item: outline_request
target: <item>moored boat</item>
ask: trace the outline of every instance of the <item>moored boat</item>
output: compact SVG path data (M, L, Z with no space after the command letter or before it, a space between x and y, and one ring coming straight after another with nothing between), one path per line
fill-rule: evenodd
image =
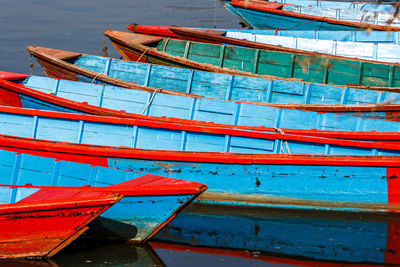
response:
M284 80L301 80L316 83L342 85L355 85L389 87L397 87L400 83L398 79L399 64L347 58L321 54L315 55L310 55L232 46L195 42L116 31L106 30L103 34L109 38L117 50L126 60L197 69L215 72L269 78L273 79L279 77Z
M98 85L64 80L57 80L36 76L19 76L18 80L9 81L0 79L0 93L2 105L58 111L137 119L157 123L179 123L185 125L205 126L211 128L224 128L250 130L276 133L279 127L286 134L306 135L335 138L381 140L396 140L396 134L387 133L397 131L398 123L386 122L381 122L360 117L354 118L342 115L301 111L259 105L245 104L212 99L201 98L194 96L179 96L135 90L128 90L119 87ZM386 119L398 120L395 111L400 109L396 104L381 105L359 106L359 110L352 105L343 107L350 112L358 112L353 115L358 115L362 112L374 111L379 115L383 110L387 112ZM0 72L0 78L15 77L13 73ZM306 121L299 126L298 120ZM226 110L232 110L229 114Z
M400 62L400 45L381 43L376 43L346 42L334 40L327 40L311 39L295 37L260 34L247 33L239 31L200 29L186 27L145 25L131 24L127 26L128 30L135 33L154 35L201 42L225 44L264 49L287 52L293 52L303 54L311 54L315 52L344 57L355 58L385 62Z
M102 89L90 90L88 84L84 90L93 96L84 97L80 89L74 93L73 87L65 85L66 89L62 89L58 95L57 83L34 77L27 78L23 84L28 87L77 101L112 109L120 109L123 104L125 112L138 113L156 116L167 116L198 120L205 120L204 116L190 115L182 111L195 109L199 109L198 102L206 102L214 105L221 105L240 112L240 108L258 108L258 114L271 112L274 107L344 114L358 116L381 118L396 120L398 97L399 88L369 88L373 90L298 82L266 79L200 71L133 62L76 53L66 59L62 56L73 52L39 47L27 47L28 51L36 57L49 77L94 83L111 84L137 90L120 90L116 88L106 87ZM225 111L223 117L206 118L217 123L241 124L242 120L237 123L235 119L227 120L222 119L229 115ZM261 126L256 121L249 118L247 126ZM164 106L161 113L161 109L150 111L157 102ZM122 103L132 98L137 98L127 106ZM171 108L174 104L179 111L173 115ZM20 106L27 104L18 100L15 105ZM215 98L236 101L232 102L215 100ZM3 89L10 88L11 84L5 85L3 81ZM20 88L14 88L15 93L22 92ZM9 97L3 96L7 101L9 106L10 101ZM297 128L299 127L286 125L285 128ZM155 96L143 92L154 92ZM203 99L200 95L214 99ZM53 97L46 95L42 100ZM252 116L253 112L249 112L247 117ZM143 99L136 94L145 95ZM161 104L164 100L168 107ZM7 74L3 72L3 77L7 78ZM60 93L68 89L68 93ZM122 98L117 101L119 94ZM139 108L132 108L137 104ZM60 81L59 84L68 82ZM24 80L25 77L16 80ZM217 112L213 107L213 113ZM201 109L206 107L202 104ZM166 96L172 94L176 96Z
M3 174L0 180L1 184L11 184L16 186L31 183L36 186L55 186L60 189L65 187L91 185L91 187L85 187L85 191L109 192L123 195L123 199L92 222L90 228L91 234L103 239L115 239L130 240L138 243L146 241L159 231L168 221L172 220L183 207L205 190L205 185L152 175L145 175L140 172L135 173L100 167L96 167L76 162L75 157L81 158L77 155L65 154L64 161L59 161L44 157L43 153L39 153L34 156L26 154L18 154L0 149L0 157L2 161L1 169ZM84 163L91 163L90 161L80 160ZM4 195L5 198L10 195Z
M66 113L19 109L2 107L1 121L8 124L12 122L15 127L0 127L3 131L0 137L0 147L15 152L46 156L61 160L65 159L137 172L141 172L204 183L210 188L198 198L200 202L228 205L240 205L274 207L297 209L338 210L353 212L378 212L389 213L398 211L399 193L396 188L398 172L400 165L400 157L397 152L398 146L397 142L368 142L345 140L322 140L324 144L305 145L308 137L298 136L294 142L282 143L265 139L260 142L254 136L250 139L243 136L247 134L262 136L266 133L255 132L243 133L237 138L231 138L227 135L216 132L209 134L203 126L197 132L193 127L190 131L182 125L173 129L171 125L163 125L160 130L154 131L156 124L131 124L119 118L94 116ZM289 148L294 152L309 148L310 154L276 154L267 152L271 148L278 152Z
M88 229L87 225L105 211L121 199L122 196L111 192L91 192L79 187L64 189L36 187L34 188L28 185L18 186L0 185L1 198L0 213L0 259L38 258L51 257L70 243Z
M327 114L261 106L246 104L241 106L233 102L227 102L210 99L192 98L159 94L154 95L143 91L132 91L117 87L96 85L63 80L55 80L41 77L32 76L22 79L24 86L0 79L0 93L2 100L1 104L5 105L48 110L128 118L157 123L168 123L199 127L234 129L250 130L275 133L280 130L287 134L350 139L376 140L389 141L398 140L396 133L389 133L397 130L398 124L390 122L382 122L359 117L355 118L341 115ZM116 110L115 106L124 107L124 111ZM225 110L233 108L234 112L228 114ZM307 121L298 126L297 120ZM92 101L99 96L100 100ZM64 97L55 96L56 93ZM147 99L153 99L150 103ZM145 108L146 113L141 112ZM112 96L109 100L107 95Z
M398 31L400 30L400 22L398 18L394 17L392 11L381 12L370 10L354 10L335 8L329 8L295 5L258 0L234 0L226 2L228 10L230 10L240 19L246 24L255 29L270 29L311 30L361 30Z

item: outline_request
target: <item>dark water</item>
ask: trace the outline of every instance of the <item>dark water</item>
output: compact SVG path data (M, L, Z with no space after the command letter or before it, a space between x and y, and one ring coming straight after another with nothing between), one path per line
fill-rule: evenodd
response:
M25 50L28 45L35 45L93 54L100 54L103 47L103 41L102 32L107 29L126 31L126 25L131 23L163 25L173 25L207 27L213 27L238 28L239 24L235 17L225 10L219 1L211 0L203 0L199 1L187 0L74 0L66 1L36 0L0 0L0 69L14 72L29 73L29 57ZM108 42L110 56L117 56L115 51ZM42 70L36 65L33 74L42 75ZM216 24L215 21L215 9L216 11Z
M199 216L193 212L200 208L195 207L183 213L159 235L157 241L147 246L135 246L118 243L107 243L80 238L48 262L0 262L1 266L174 266L322 266L326 264L330 266L341 266L354 263L359 263L375 265L396 264L400 262L397 250L400 246L400 235L398 219L389 217L367 218L354 216L349 218L340 214L335 216L279 213L268 211L255 212L231 211L218 212L203 209ZM23 73L30 73L29 57L24 48L29 45L35 45L93 54L100 54L103 47L102 32L107 28L124 31L129 23L228 28L236 28L241 27L236 18L223 8L222 4L213 0L192 1L178 0L113 0L98 0L94 1L82 0L59 1L41 0L0 0L0 70ZM107 41L109 56L120 57ZM37 62L33 69L33 74L44 75ZM185 229L185 220L192 226L198 225L200 230Z

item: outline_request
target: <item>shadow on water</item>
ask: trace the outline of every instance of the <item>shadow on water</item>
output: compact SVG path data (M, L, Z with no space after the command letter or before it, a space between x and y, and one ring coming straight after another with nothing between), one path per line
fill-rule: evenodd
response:
M162 249L175 249L181 251L183 246L192 246L189 251L217 255L226 255L267 262L300 265L316 265L331 264L339 266L345 264L395 265L400 264L400 215L342 213L307 211L301 212L297 211L266 209L231 208L223 207L218 208L205 205L193 204L182 212L156 236L156 241L164 244L155 246Z

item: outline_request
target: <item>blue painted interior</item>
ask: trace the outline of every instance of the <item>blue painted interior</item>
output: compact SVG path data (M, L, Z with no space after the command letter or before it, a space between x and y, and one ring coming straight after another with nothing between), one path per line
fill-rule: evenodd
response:
M23 82L25 86L72 100L111 109L124 110L129 113L142 114L156 116L163 116L216 122L218 123L289 128L341 129L346 130L347 125L352 125L348 130L364 130L389 131L397 123L383 122L373 122L381 125L374 128L365 128L361 118L352 118L330 114L276 108L251 104L238 103L220 100L194 98L162 94L157 94L146 110L144 109L152 98L152 93L135 90L131 90L110 86L100 86L91 84L60 80L59 83L54 83L48 78L33 76ZM394 93L336 87L331 86L263 79L212 73L194 72L190 84L192 93L205 95L209 97L236 100L241 99L245 101L309 104L366 104L381 103L385 101L399 103L399 93ZM170 84L175 84L177 89L187 86L188 82L185 78L185 74L191 74L189 70L165 67L151 66L152 71L160 67L159 73L155 72L150 75L154 78L154 83L159 80L155 87L163 86L165 90L170 88ZM116 77L131 81L135 81L133 77L140 74L141 69L150 65L122 62L115 59L115 70L122 69L126 65L131 67L129 72L122 72ZM67 111L71 112L71 110L46 104L26 96L21 95L21 101L24 107ZM384 116L384 112L362 113L365 117ZM297 122L299 117L307 118L301 126ZM101 58L93 57L90 62L106 61ZM176 72L175 77L170 71L164 72L165 68ZM160 82L168 76L171 82ZM354 115L361 115L348 112L343 114ZM384 124L391 125L381 128Z
M157 94L143 114L154 116L162 116L213 122L225 124L284 128L330 130L357 131L399 131L399 123L381 120L375 120L325 113L320 113L287 109L282 109L252 104L246 104L214 99L203 99L163 94ZM80 102L86 102L91 105L112 109L123 110L130 113L141 114L153 96L152 93L136 90L129 90L113 86L105 86L62 80L58 83L58 87L53 87L46 82L49 78L33 76L24 82L25 86L47 93L57 92L57 96ZM398 94L364 90L354 90L348 89L345 95L350 103L367 103L393 100L395 102L399 101ZM319 103L321 99L335 103L332 99L338 98L338 88L334 87L335 91L324 93L324 85L315 85L316 91L313 97L308 97ZM61 108L21 95L23 106L29 108L38 108L50 110L64 110ZM291 87L287 82L275 83L281 85L276 91L302 92L304 86ZM237 79L238 85L244 88L246 86L243 80ZM302 124L297 123L301 120Z
M317 52L339 56L385 62L389 62L391 63L400 61L400 46L395 44L381 43L369 43L332 40L325 40L287 36L273 35L249 33L238 31L226 31L225 36L232 38L241 39L273 45L277 45L289 48L298 49L306 51Z
M170 129L165 129L154 127L146 127L134 124L114 123L107 123L74 119L64 119L2 112L0 116L0 134L40 139L84 144L128 147L133 148L184 151L200 151L246 153L281 154L289 153L285 147L289 145L290 153L297 154L342 155L346 154L361 155L385 155L398 154L399 151L341 146L299 141L284 141L277 139L270 140L261 138L242 137L233 135ZM400 127L400 123L381 120L364 120L363 122L366 128L396 131ZM348 122L345 118L341 123L341 127L345 127ZM352 128L357 126L351 123Z
M0 186L0 205L8 204L12 204L17 202L37 192L40 189L30 188L12 188L4 186Z
M400 32L394 32L374 31L370 32L364 31L344 31L310 30L299 31L295 30L284 30L280 31L272 30L262 30L240 29L213 29L211 30L216 30L234 32L238 32L254 34L261 35L271 35L293 37L313 39L324 40L331 40L356 42L367 43L375 43L400 44Z

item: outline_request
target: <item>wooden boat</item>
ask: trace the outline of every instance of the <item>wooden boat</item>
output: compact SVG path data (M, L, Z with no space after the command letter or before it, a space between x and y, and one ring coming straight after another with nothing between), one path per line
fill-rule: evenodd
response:
M365 29L383 31L399 31L400 20L397 18L393 18L393 12L386 13L370 10L354 10L335 8L312 7L279 3L260 0L233 0L228 3L228 10L234 9L233 15L235 15L246 24L255 29L277 29L300 30L361 30Z
M108 37L119 52L125 59L135 61L153 63L162 65L182 67L223 73L243 75L267 78L294 79L299 79L309 82L327 84L343 85L350 84L367 86L396 87L400 84L399 68L399 64L378 62L356 59L343 58L330 55L325 56L319 55L304 55L300 54L241 47L202 43L130 33L107 30L103 34Z
M178 244L192 247L194 252L198 249L207 248L211 250L226 250L224 254L235 255L232 253L255 255L262 260L263 256L278 257L285 259L297 259L305 261L301 266L322 266L323 262L329 266L336 262L342 264L352 264L383 265L398 264L398 256L390 251L396 251L400 243L399 235L400 231L400 219L398 215L390 215L350 214L338 213L334 214L312 210L303 212L278 209L249 209L237 207L218 207L206 205L192 204L179 214L174 220L152 239L151 246L157 248L153 243Z
M0 211L0 259L23 258L36 258L51 257L70 243L88 229L87 225L97 217L121 199L120 195L108 192L96 192L88 191L84 188L77 187L68 189L59 189L52 187L42 188L44 187L18 186L0 185L1 198Z
M3 174L0 183L18 185L29 183L42 186L54 186L58 187L92 185L84 190L89 191L99 191L117 193L124 196L119 202L90 224L91 234L103 239L119 239L130 240L134 242L144 242L153 236L175 217L177 213L203 191L206 187L200 184L152 175L145 175L140 172L135 173L100 167L92 167L88 164L76 163L75 157L81 158L77 155L72 156L69 161L57 161L50 158L46 158L44 154L40 153L35 156L0 150L0 157L2 161L1 169Z
M262 139L267 134L262 132L229 130L230 134L222 129L218 132L202 127L195 128L182 125L148 123L119 118L4 107L0 107L0 119L1 125L0 148L16 152L51 157L57 160L67 160L137 172L144 172L154 175L164 175L169 177L204 183L209 186L209 190L200 196L200 202L227 205L278 207L296 209L339 210L351 212L397 212L400 195L397 190L397 179L390 179L399 176L400 159L398 142L372 142L299 136L279 135L288 141L282 144L277 140ZM289 148L294 153L301 151L308 154L276 154ZM319 144L317 138L324 142ZM40 164L37 168L43 168Z
M135 119L157 123L177 123L199 127L203 126L215 129L223 128L228 129L238 129L277 133L277 126L284 126L283 132L289 134L337 138L371 140L391 141L400 139L397 133L390 133L384 131L398 131L398 123L382 122L375 120L359 118L354 118L338 115L309 112L301 112L289 109L280 109L246 104L239 107L237 103L220 101L209 99L192 98L159 94L155 95L144 91L132 91L117 87L96 85L91 85L84 83L33 76L22 80L23 86L0 79L0 95L2 100L1 104L29 108L35 108L44 110L63 111ZM147 106L146 113L153 116L142 115L140 111ZM121 111L115 110L116 105L125 110ZM308 121L298 126L298 120ZM100 94L104 99L94 101ZM55 95L56 93L68 98L63 98ZM227 114L226 110L237 110ZM152 102L149 104L148 100L153 98ZM106 98L108 94L112 98Z
M313 52L328 54L344 57L365 59L368 60L386 62L400 62L400 45L381 43L370 43L346 42L334 40L324 40L272 35L247 33L239 31L223 31L208 29L205 30L185 27L144 25L131 24L126 27L132 32L142 34L146 34L200 42L224 44L233 45L279 51L313 55Z
M278 80L273 80L208 72L140 63L130 62L40 47L28 47L28 51L34 55L43 67L47 75L54 78L116 85L136 90L121 90L105 87L104 92L96 87L88 98L84 97L80 89L73 94L82 96L69 99L112 109L120 109L122 104L128 113L141 113L150 101L158 98L157 105L163 106L151 112L153 104L149 105L143 114L158 116L164 116L200 120L205 120L204 115L191 115L183 111L191 112L191 101L193 101L196 109L200 108L197 103L206 102L221 105L229 109L253 108L259 110L248 112L246 121L224 120L229 114L224 113L218 117L206 119L217 123L240 124L245 123L249 126L260 126L260 120L265 121L261 114L265 113L265 118L272 116L267 113L278 111L274 107L344 114L396 120L398 108L398 96L399 88L382 88L390 92L374 90L365 90L354 88ZM25 86L63 97L70 97L73 88L69 85L67 94L58 94L57 83L41 79L35 82L36 77L32 77L23 82ZM198 95L219 99L233 100L236 102L220 101L202 98ZM12 84L7 85L3 82L2 86L19 93L22 89L17 88L11 89ZM48 102L51 96L40 97L31 94L31 97L37 97ZM178 111L174 113L169 113L174 102ZM127 105L123 104L128 98L137 99ZM143 92L157 92L157 98ZM294 125L285 124L285 128L299 128ZM137 94L144 95L141 104L139 100ZM3 96L7 101L6 105L11 105L9 97ZM294 113L281 108L279 112ZM113 90L111 94L102 95L109 90ZM18 101L12 105L22 106ZM251 116L257 116L256 120L251 120ZM166 96L173 93L177 96ZM122 95L119 101L117 95ZM307 125L301 125L307 130ZM93 101L93 97L100 99ZM269 125L262 122L262 126ZM88 87L83 90L88 92ZM213 113L217 112L213 107ZM318 125L312 125L318 129ZM138 107L134 108L137 102ZM90 85L81 85L86 87Z
M374 43L399 44L400 40L399 36L400 32L392 32L374 31L370 32L362 31L320 31L318 30L314 31L306 30L308 31L288 30L264 30L242 29L222 29L206 28L210 30L227 31L227 36L231 37L236 33L242 34L263 35L283 36L322 40L332 40L348 42L370 43Z

